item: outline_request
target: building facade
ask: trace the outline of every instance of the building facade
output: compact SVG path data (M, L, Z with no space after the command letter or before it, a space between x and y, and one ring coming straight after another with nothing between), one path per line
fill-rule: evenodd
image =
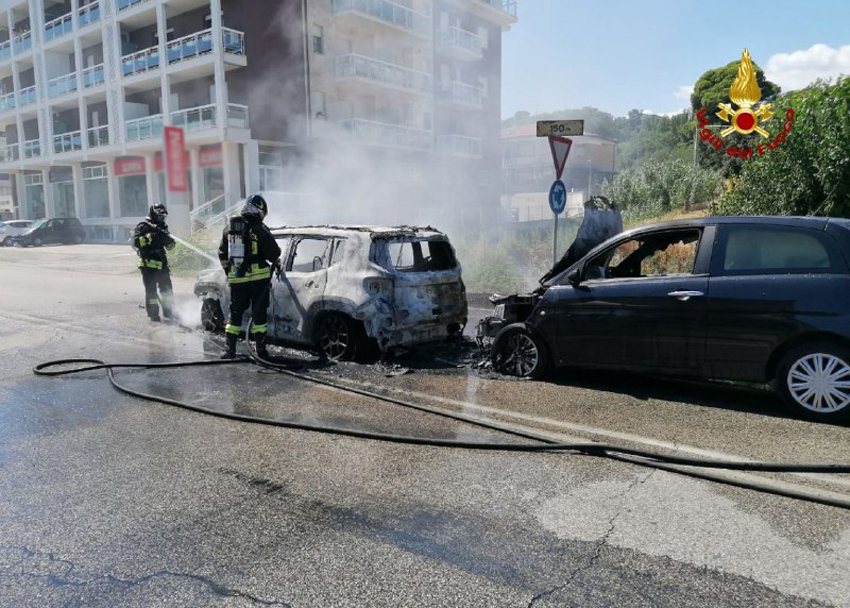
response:
M0 172L10 173L19 217L77 216L87 226L91 240L123 240L153 202L164 201L170 208L172 226L179 230L228 208L251 191L305 189L297 175L307 162L322 162L323 150L338 150L341 141L381 158L382 176L411 177L403 171L386 171L384 160L396 167L439 167L465 177L499 169L498 134L502 31L515 21L514 0L36 0L0 0L0 129L7 135L0 151ZM185 131L189 193L168 192L162 158L164 126L181 126Z

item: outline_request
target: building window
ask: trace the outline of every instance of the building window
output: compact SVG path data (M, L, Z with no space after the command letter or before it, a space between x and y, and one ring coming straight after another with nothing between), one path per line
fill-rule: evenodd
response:
M82 168L83 177L84 195L85 196L83 213L85 218L106 218L110 217L109 199L108 193L106 164Z
M119 196L121 217L144 217L148 209L148 199L146 175L131 175L119 177Z
M314 24L312 28L312 46L314 54L324 54L324 27Z
M319 91L313 91L311 102L313 112L315 117L321 119L327 119L326 93Z

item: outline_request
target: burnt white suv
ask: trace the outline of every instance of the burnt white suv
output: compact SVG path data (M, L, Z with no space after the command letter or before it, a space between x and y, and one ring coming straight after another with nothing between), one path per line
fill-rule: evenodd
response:
M283 274L272 278L269 311L269 342L313 347L331 359L346 360L358 359L399 346L407 346L461 335L467 320L467 303L460 265L446 235L432 228L347 226L280 227L271 230L282 251ZM220 269L202 271L193 291L202 301L202 322L208 331L222 331L229 306L229 293L224 272Z

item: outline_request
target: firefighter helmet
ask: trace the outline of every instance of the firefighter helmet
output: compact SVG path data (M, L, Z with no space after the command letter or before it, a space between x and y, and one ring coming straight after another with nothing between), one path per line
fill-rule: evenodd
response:
M266 216L268 212L268 206L264 198L258 194L253 194L247 197L240 213L241 216L247 219L252 219L256 218L262 221Z
M148 219L152 222L159 225L164 225L168 212L165 206L161 203L157 203L149 208Z

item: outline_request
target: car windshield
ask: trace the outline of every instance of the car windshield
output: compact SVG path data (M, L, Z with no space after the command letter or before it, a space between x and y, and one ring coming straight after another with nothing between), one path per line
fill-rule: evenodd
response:
M47 223L47 219L44 219L36 221L32 227L32 229L36 229L41 227L45 225Z
M391 267L397 271L404 272L429 272L451 270L457 267L457 261L451 246L447 241L441 240L409 239L399 239L389 243L388 249Z

